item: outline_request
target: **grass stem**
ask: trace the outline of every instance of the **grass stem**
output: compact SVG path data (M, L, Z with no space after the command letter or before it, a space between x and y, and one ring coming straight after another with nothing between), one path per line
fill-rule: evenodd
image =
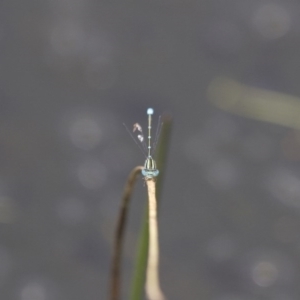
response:
M148 213L149 235L148 262L147 264L146 287L146 294L149 300L166 300L161 290L159 280L159 245L158 232L157 211L156 188L156 183L154 178L147 178L146 181L148 192Z
M116 229L113 250L113 254L111 271L110 284L110 291L109 300L119 300L120 296L121 276L120 277L121 269L121 256L125 230L129 204L134 187L135 183L143 168L143 166L138 166L133 169L129 175L127 182L125 186L122 198L121 206L119 211L119 215Z

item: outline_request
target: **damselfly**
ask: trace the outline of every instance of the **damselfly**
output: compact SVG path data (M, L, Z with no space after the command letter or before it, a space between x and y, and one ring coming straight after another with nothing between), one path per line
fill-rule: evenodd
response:
M130 131L124 123L126 129L129 133L140 149L146 158L142 172L146 179L154 178L159 175L159 170L157 169L155 160L153 159L152 154L154 155L158 140L160 132L162 127L161 118L159 117L158 125L157 126L155 138L153 143L151 142L152 138L151 132L152 126L152 115L154 114L154 110L151 108L147 108L148 122L148 134L147 138L148 144L146 144L144 136L142 126L138 123L133 124L133 132L137 132L138 143Z

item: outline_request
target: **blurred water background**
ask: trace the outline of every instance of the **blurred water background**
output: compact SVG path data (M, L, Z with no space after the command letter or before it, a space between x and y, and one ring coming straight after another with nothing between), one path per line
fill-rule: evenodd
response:
M41 1L1 0L0 8L0 298L4 300L106 300L113 234L123 186L129 171L135 166L143 163L143 157L122 126L123 121L129 126L137 121L145 125L146 107L154 107L156 117L163 112L173 113L174 126L160 214L161 266L162 287L169 299L250 300L296 300L300 298L300 139L298 115L300 100L300 2L295 0L276 1L240 0L154 0L141 2L108 0L51 0ZM141 179L133 200L125 249L123 299L127 299L128 289L135 253L135 244L145 203L145 189Z

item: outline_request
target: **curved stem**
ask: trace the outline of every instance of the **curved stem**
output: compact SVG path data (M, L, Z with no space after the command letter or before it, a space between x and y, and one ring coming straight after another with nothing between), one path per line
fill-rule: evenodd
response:
M120 277L121 263L121 256L124 237L125 230L128 211L129 204L134 187L135 183L143 168L143 166L138 166L133 169L129 175L127 182L125 186L123 194L122 201L119 213L118 221L115 233L115 237L113 249L113 253L111 273L110 282L110 293L109 300L119 300L120 296L120 289L121 281Z

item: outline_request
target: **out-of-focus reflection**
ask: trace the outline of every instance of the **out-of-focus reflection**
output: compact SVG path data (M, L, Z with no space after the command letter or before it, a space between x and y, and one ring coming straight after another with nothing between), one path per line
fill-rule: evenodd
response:
M90 150L96 147L100 142L103 136L103 130L100 126L99 121L91 116L82 114L84 115L79 116L71 122L69 132L70 138L75 146L84 150Z
M77 174L79 181L85 188L90 189L96 189L100 188L104 186L107 180L107 171L105 167L99 160L95 159L89 159L84 161L79 164L77 170Z
M291 16L286 8L276 3L269 3L267 4L259 5L255 12L253 16L252 23L255 28L261 35L263 37L267 39L276 39L282 37L287 34L291 26Z
M245 254L241 259L240 263L240 268L241 276L245 279L245 283L249 289L253 289L258 291L262 288L266 288L265 292L270 292L274 288L280 288L284 287L287 288L293 284L295 272L295 269L288 256L277 251L272 249L268 250L264 249L256 249Z
M265 183L268 190L273 196L273 197L289 207L294 208L300 209L300 178L299 174L288 169L283 167L279 167L271 170L266 174L266 178Z
M208 91L208 98L216 107L236 114L255 119L293 128L300 129L300 98L273 91L252 87L250 87L228 78L216 78L210 85Z

